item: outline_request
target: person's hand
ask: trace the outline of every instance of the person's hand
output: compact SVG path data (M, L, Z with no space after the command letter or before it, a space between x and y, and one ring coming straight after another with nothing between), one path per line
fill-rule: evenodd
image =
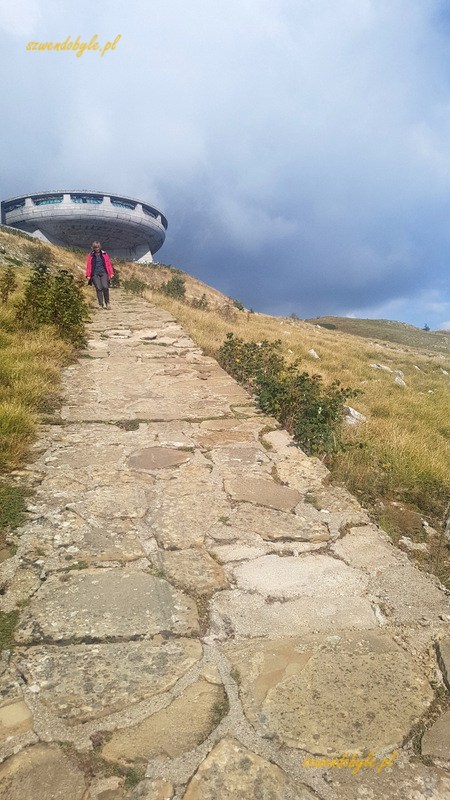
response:
M90 286L92 285L92 278L89 278L87 282L87 285Z

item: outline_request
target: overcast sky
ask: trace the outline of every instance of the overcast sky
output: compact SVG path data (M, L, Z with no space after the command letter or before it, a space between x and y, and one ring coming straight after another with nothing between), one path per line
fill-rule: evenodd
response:
M450 329L450 2L446 0L151 0L77 0L0 0L0 57L2 97L0 198L49 189L90 188L126 194L158 205L170 221L166 242L155 258L183 269L261 312L306 317L327 314L386 318ZM27 52L28 41L89 40L96 33L101 45L121 34L113 53L86 52L78 58L71 52Z

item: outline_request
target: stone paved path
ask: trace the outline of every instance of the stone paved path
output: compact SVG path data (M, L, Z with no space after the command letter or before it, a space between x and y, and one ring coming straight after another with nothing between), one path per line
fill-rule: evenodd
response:
M318 460L306 457L274 421L259 414L247 394L193 343L168 313L115 291L113 311L95 315L85 356L65 371L65 398L60 423L43 428L33 464L23 473L37 489L14 557L1 565L1 610L20 609L15 648L2 659L0 799L7 800L273 800L450 798L450 750L448 692L450 675L449 602L437 582L418 571L369 520L351 494L330 485L327 471ZM348 767L310 759L366 755L372 750L377 766Z

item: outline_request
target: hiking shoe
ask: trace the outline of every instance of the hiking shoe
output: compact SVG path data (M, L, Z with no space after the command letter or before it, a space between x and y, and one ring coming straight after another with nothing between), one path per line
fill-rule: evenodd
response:
M111 308L110 304L106 304L105 307L106 310L111 310Z

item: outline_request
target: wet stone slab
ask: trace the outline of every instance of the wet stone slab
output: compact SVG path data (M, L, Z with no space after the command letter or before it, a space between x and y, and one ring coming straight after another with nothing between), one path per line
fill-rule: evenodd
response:
M163 631L170 631L181 636L195 634L198 630L197 610L194 601L173 587L166 581L143 572L130 570L124 569L74 571L63 575L52 575L33 598L28 609L24 612L17 635L17 641L24 643L52 642L87 639L116 641L135 637L153 636Z
M246 714L254 726L266 735L272 735L289 747L303 749L311 753L336 756L346 752L362 753L371 750L378 752L396 749L433 700L433 693L428 681L408 656L385 633L367 632L362 633L340 632L323 638L313 637L223 645L225 652L239 675L240 692Z
M110 644L75 645L62 648L53 646L33 647L15 654L14 661L27 683L41 702L68 724L87 722L130 707L134 704L170 689L182 675L202 657L202 649L200 643L194 640L180 638L175 640L145 641Z
M313 800L314 796L305 786L294 785L287 774L278 767L245 747L234 739L223 739L214 748L202 764L190 782L182 800Z

